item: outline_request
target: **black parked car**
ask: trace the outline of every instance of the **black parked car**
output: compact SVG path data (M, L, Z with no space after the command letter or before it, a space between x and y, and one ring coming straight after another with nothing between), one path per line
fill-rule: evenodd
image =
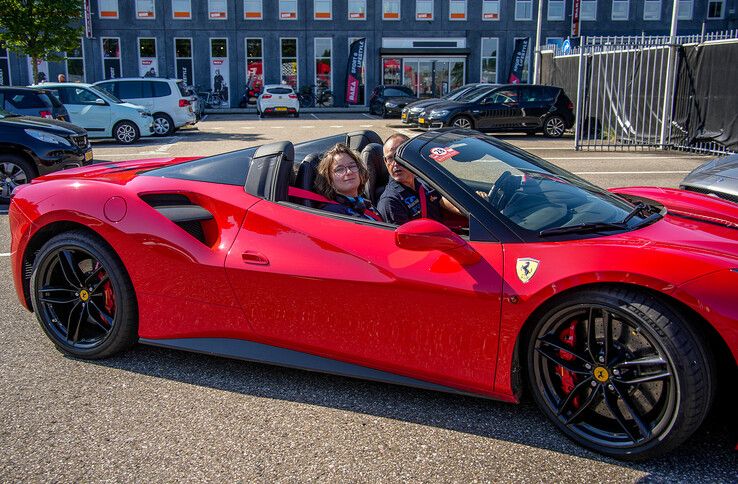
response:
M396 116L399 117L404 107L408 104L418 99L410 88L403 86L391 86L379 85L372 91L369 102L370 113L384 117Z
M410 103L402 110L401 121L406 124L416 124L419 116L425 109L445 101L455 101L471 92L483 87L494 87L494 85L489 83L470 83L453 90L440 98L435 98L423 99Z
M69 121L69 116L67 110L57 97L50 90L20 87L0 87L0 108L15 114L30 116L36 116L51 119L57 119L63 121Z
M540 132L549 137L561 137L566 129L570 129L574 122L573 104L561 88L551 86L510 84L499 86L486 90L482 90L475 99L468 99L464 102L454 101L441 103L426 109L418 119L418 126L425 128L438 128L450 126L475 129L482 131L522 131L531 133Z
M40 175L66 168L88 165L92 160L92 149L89 143L86 130L67 122L13 114L0 109L0 204L7 204L14 188L18 185L23 184Z

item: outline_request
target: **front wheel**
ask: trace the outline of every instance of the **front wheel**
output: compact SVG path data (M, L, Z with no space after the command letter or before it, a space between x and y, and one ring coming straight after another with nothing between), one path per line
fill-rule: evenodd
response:
M565 125L564 120L561 116L554 115L547 118L544 123L543 132L546 137L556 138L560 138L564 133L565 129Z
M690 328L688 323L670 307L648 294L629 289L603 288L577 292L561 299L542 314L532 332L528 347L528 376L534 399L546 415L569 437L584 446L611 457L630 460L646 459L665 453L682 443L699 427L709 410L714 394L714 366L703 342Z
M115 125L113 132L113 136L118 143L125 144L131 144L138 140L140 135L137 126L133 123L129 121L121 121Z
M8 153L0 155L0 204L8 204L13 190L19 185L30 182L34 175L34 171L30 163L26 160L16 155Z
M81 358L92 359L108 357L133 345L137 336L137 307L133 287L122 264L109 246L95 236L85 232L75 231L60 234L52 238L42 247L34 261L30 284L31 300L34 311L43 330L60 351Z

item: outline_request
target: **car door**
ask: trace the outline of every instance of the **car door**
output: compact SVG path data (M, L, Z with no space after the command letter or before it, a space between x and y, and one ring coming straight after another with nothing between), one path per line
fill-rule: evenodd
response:
M519 91L517 87L505 87L494 92L486 98L485 120L484 125L488 130L505 130L519 125L523 114L522 108L519 102Z
M502 284L502 248L497 243L473 243L483 258L469 267L440 251L410 251L396 247L394 227L381 223L357 221L284 203L263 200L250 209L226 261L226 270L258 340L263 343L429 381L440 381L462 389L472 390L492 387L496 358Z
M542 86L520 86L520 102L522 113L521 126L528 128L537 128L541 127L544 119L550 108L553 103L553 98L550 93L552 89Z
M101 99L93 92L83 87L75 86L59 86L57 88L62 102L68 111L70 118L70 122L84 128L88 131L90 136L106 136L110 135L111 129L111 108L107 102Z

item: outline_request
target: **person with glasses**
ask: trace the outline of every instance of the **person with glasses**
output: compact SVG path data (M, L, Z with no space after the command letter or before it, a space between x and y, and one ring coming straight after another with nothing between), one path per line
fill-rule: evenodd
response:
M395 158L396 150L410 138L398 133L389 137L385 142L383 147L384 161L390 176L388 183L378 202L378 212L386 222L399 225L418 218L429 218L441 222L444 218L444 212L450 214L459 214L458 209L433 189L420 180L412 173L399 164Z
M363 197L364 189L369 177L367 169L356 154L345 144L339 143L325 153L318 165L315 185L318 192L331 201L322 206L322 210L378 221L382 221L381 217L369 200Z

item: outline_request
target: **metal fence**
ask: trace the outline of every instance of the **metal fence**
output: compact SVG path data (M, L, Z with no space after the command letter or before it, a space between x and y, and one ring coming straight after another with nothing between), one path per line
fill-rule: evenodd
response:
M686 63L685 52L696 45L711 45L738 42L738 30L688 36L678 36L674 42L669 36L640 36L590 37L583 39L582 45L565 54L558 49L549 49L542 58L541 83L564 86L572 99L576 98L575 148L589 150L633 150L678 149L698 152L721 153L732 152L729 146L735 147L735 132L731 135L731 128L715 134L715 121L704 123L704 106L718 99L738 104L738 95L719 87L723 94L722 98L695 92L693 86L684 87L682 76ZM695 117L700 117L701 127L695 127ZM709 131L704 127L711 124L713 129ZM722 144L719 139L733 141Z

